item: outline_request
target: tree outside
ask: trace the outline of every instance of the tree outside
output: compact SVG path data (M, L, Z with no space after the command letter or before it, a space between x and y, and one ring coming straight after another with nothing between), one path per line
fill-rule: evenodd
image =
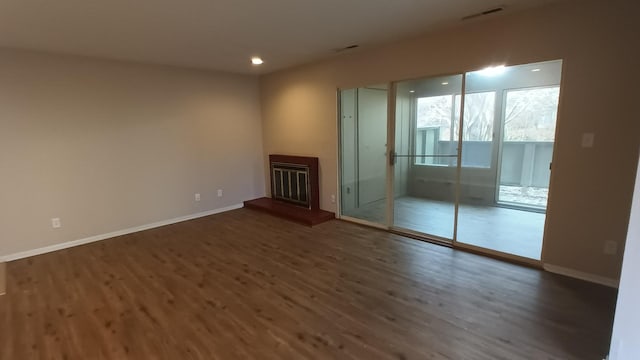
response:
M542 88L515 90L508 90L506 98L504 136L504 141L553 141L554 137L559 93L559 87ZM459 121L461 95L452 95L417 98L417 128L439 128L440 141L457 141ZM493 137L495 102L496 92L482 92L465 94L465 117L463 133L463 141L491 141Z
M506 113L505 119L504 136L505 141L554 141L559 94L559 87L513 90L507 92Z

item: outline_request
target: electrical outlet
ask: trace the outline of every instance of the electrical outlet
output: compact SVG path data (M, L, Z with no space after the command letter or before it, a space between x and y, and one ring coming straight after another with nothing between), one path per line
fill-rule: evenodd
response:
M201 195L198 193L196 193L195 196L195 201L198 202L201 200Z
M613 241L605 241L603 250L604 254L609 255L615 255L617 252L617 242Z
M331 198L331 203L335 203L336 202L336 198L335 195L331 195L330 200Z
M592 133L583 133L582 136L582 141L581 146L584 148L590 148L594 146L594 134Z
M217 191L217 195L218 197L222 197L223 195L223 191L222 189L218 189Z
M51 220L51 224L54 229L60 228L62 227L60 218L52 218Z

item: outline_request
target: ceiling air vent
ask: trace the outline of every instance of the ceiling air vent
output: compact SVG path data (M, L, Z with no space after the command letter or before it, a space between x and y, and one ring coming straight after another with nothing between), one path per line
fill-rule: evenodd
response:
M360 45L354 44L342 48L336 49L335 52L340 52L360 47L358 46Z
M466 16L461 19L462 20L467 20L479 17L484 16L495 13L500 12L504 10L504 6L500 6L495 8L494 8L477 13Z

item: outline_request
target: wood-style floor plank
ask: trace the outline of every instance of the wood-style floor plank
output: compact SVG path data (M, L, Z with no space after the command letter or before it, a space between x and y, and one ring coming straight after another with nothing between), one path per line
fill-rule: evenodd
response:
M607 351L615 301L615 290L335 220L310 228L247 209L242 209L8 263L7 295L0 297L0 359L431 359L602 359Z

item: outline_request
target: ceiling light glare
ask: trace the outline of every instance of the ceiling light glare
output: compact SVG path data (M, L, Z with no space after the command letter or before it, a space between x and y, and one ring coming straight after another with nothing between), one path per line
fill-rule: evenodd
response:
M440 84L444 85L448 85L450 83L448 82L443 82Z
M485 68L476 72L478 74L483 76L492 77L501 75L506 72L506 67L503 65L499 65L501 66L489 67Z
M411 90L408 92L412 93L415 93L415 90Z
M542 70L540 68L536 68L531 70L533 72L538 72Z
M264 61L259 57L252 57L251 59L251 63L254 65L260 65L264 63Z

